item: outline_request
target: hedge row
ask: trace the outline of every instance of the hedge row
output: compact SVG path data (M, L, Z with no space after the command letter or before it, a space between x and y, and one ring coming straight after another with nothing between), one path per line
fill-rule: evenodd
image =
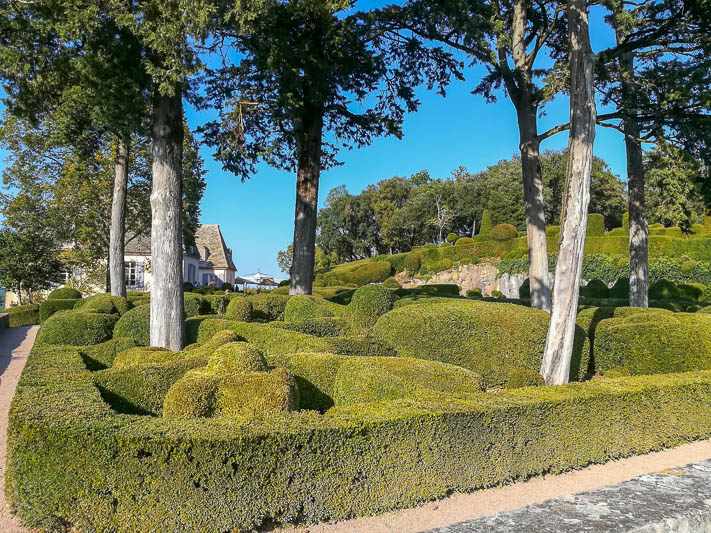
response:
M456 397L390 401L334 407L323 415L310 410L251 418L187 420L116 414L100 395L76 348L36 347L30 355L10 411L6 492L9 506L28 527L57 530L73 527L85 531L224 531L247 530L296 522L311 523L379 513L412 506L458 491L469 491L639 454L711 436L711 372L606 379L551 388L529 388ZM377 380L377 371L367 374Z
M39 318L40 324L44 323L48 318L58 311L63 310L69 310L74 308L78 300L76 299L49 299L39 305Z
M35 325L40 323L40 306L37 304L26 304L28 305L15 306L0 310L0 313L7 313L9 320L9 327L19 327L31 325Z

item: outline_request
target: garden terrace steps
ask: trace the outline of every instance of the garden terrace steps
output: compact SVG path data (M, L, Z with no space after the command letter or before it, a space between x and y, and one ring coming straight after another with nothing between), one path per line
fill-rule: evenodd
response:
M38 330L37 326L0 329L0 530L4 533L24 533L28 531L20 526L17 520L11 515L5 500L4 486L5 478L6 442L9 408L17 384Z

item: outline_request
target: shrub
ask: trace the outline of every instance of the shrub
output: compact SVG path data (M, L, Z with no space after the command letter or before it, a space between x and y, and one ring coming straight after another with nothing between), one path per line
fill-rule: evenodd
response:
M401 297L405 297L418 295L439 296L450 296L455 297L459 295L460 287L455 284L425 284L411 289L400 289L395 292L396 296Z
M306 319L294 322L285 321L283 322L274 322L268 323L269 326L298 332L319 337L334 337L348 334L351 330L351 323L349 319L338 317L325 317L321 318Z
M214 351L206 367L207 371L220 374L234 374L239 373L262 372L267 371L267 364L262 352L253 346L243 342L231 342L222 345Z
M408 274L412 275L416 274L419 270L421 265L421 260L420 255L414 252L411 252L406 255L404 262L404 267Z
M377 261L375 262L369 262L363 265L352 272L348 273L345 277L345 281L348 283L352 283L358 286L366 285L370 283L379 283L390 277L392 270L391 264L387 261Z
M1 310L0 313L7 313L9 320L9 327L19 327L38 324L40 323L40 306L37 304L29 304L27 305L15 306Z
M705 290L705 286L701 284L695 283L684 283L677 286L681 299L689 300L695 302L700 301L703 296Z
M629 216L629 211L628 213L627 211L623 213L622 222L622 229L626 232L624 233L629 234L630 227Z
M605 232L605 226L604 215L600 214L589 214L587 218L587 225L586 236L604 236Z
M140 346L148 346L150 343L150 305L144 305L133 309L125 313L118 321L115 326L113 334L113 338L128 338L133 339L136 344Z
M100 344L79 347L78 350L88 369L93 371L108 368L112 366L117 355L126 350L136 347L136 343L133 339L125 338L119 338L117 339L112 339Z
M59 310L68 310L73 309L77 299L55 299L53 300L47 300L39 305L39 322L42 323Z
M446 237L446 242L450 243L454 243L459 237L456 233L448 233Z
M84 531L244 531L298 522L310 523L376 514L433 500L455 491L462 492L525 479L544 473L553 474L711 436L711 372L606 379L587 383L480 393L450 401L409 402L395 401L336 407L323 416L313 412L292 412L249 420L172 420L119 415L104 402L77 352L63 347L36 347L29 357L13 402L8 428L7 500L26 525L55 531L74 526Z
M505 297L503 293L501 291L497 290L493 290L491 293L491 297L493 298L500 299L505 299Z
M125 350L116 356L111 367L114 369L121 369L133 366L145 364L152 364L170 362L176 361L182 357L182 353L170 351L164 348L156 347L135 347Z
M630 281L629 277L623 277L618 279L614 284L609 293L609 297L619 299L629 299Z
M133 307L133 304L129 302L126 298L115 296L108 294L99 294L76 302L74 309L80 309L85 312L122 315Z
M711 369L711 317L701 313L685 314L662 313L658 311L654 313L636 313L629 316L603 320L596 326L594 346L596 371L604 371L620 366L627 368L632 375L652 374Z
M195 287L192 283L188 282L184 282L183 285L183 291L186 292L192 292Z
M259 415L268 416L295 410L299 400L298 390L292 376L282 367L269 372L256 372L233 375L218 374L201 369L191 371L171 387L165 398L163 416L167 418L208 417L231 418Z
M455 242L455 246L464 246L471 245L475 244L475 242L472 238L468 237L461 237Z
M650 300L679 300L681 295L679 290L674 283L664 279L658 281L649 285L648 294Z
M252 303L248 297L232 298L227 307L225 314L226 317L232 320L236 320L245 322L249 322L254 317L254 311Z
M481 235L488 235L491 231L493 225L490 211L488 209L484 209L482 216L482 220L479 233Z
M185 317L191 317L209 314L212 312L212 308L210 300L205 296L193 293L184 293L184 305Z
M48 296L47 295L47 300L72 300L81 299L82 297L81 293L77 290L73 288L69 287L60 287L50 292Z
M203 297L210 303L210 313L215 314L224 315L228 306L230 299L228 295L222 294L214 294L216 295L207 296Z
M397 273L401 272L406 269L404 264L407 254L403 253L398 254L388 255L384 256L384 260L390 263L392 268L392 272Z
M514 239L518 237L518 232L515 226L508 224L498 224L492 228L489 234L493 240L498 241L504 241Z
M251 295L248 300L252 303L254 319L267 321L282 320L287 303L290 297L282 295L267 294L262 294Z
M466 292L466 297L471 298L483 298L482 289L477 287Z
M397 356L395 350L389 345L371 336L347 336L331 337L323 339L326 342L329 352L336 354L355 356Z
M118 319L117 315L101 314L70 310L57 312L46 320L38 333L36 341L37 345L66 345L79 346L99 344L111 339L113 331Z
M380 285L368 285L357 290L353 296L348 308L354 324L357 328L370 328L375 325L379 317L391 310L393 307L394 300L392 292Z
M436 360L461 366L481 375L489 387L507 385L513 373L522 370L539 372L548 328L549 315L545 312L507 303L487 303L464 300L420 306L413 306L396 309L381 317L374 328L374 337L392 345L400 356ZM579 328L576 332L575 350L571 367L571 379L577 379L585 375L588 365L589 349L585 344L585 332Z
M339 316L343 316L347 314L347 308L329 301L317 296L303 295L295 295L290 298L286 306L284 313L284 320L288 322L297 322L303 320Z
M200 325L204 320L217 318L215 315L199 315L201 316L192 317L185 319L185 327L186 343L191 344L197 342L198 334L198 329Z
M559 225L548 225L550 226L546 226L546 234L548 238L553 238L557 241L558 238L560 233L560 229L561 229Z
M519 298L526 299L530 298L530 278L526 278L523 282L519 289Z
M401 288L401 286L399 282L394 277L390 277L383 282L383 287L390 289L397 289Z
M231 283L227 282L223 282L222 286L220 287L223 291L226 290L232 291L234 290L234 286Z
M586 298L595 298L602 299L610 297L610 290L607 285L601 280L597 279L593 279L588 282L588 284L580 288L580 295Z

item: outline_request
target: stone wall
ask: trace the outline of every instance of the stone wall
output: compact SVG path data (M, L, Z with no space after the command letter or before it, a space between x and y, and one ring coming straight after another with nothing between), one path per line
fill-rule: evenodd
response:
M466 295L467 291L477 288L482 289L483 294L490 295L495 290L501 291L507 298L519 298L519 289L523 282L527 278L527 274L504 274L497 278L498 271L492 263L486 262L481 262L474 265L461 265L456 268L439 272L426 280L410 277L403 271L395 277L404 288L415 288L422 285L441 284L455 284L459 286L461 295Z

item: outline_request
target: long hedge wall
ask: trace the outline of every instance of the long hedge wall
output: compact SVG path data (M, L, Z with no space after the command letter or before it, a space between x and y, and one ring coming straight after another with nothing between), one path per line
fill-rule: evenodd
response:
M10 412L6 493L11 509L30 527L58 530L72 525L83 531L233 531L300 521L307 523L377 513L410 506L457 491L467 491L656 450L711 435L711 371L608 379L553 388L540 387L473 394L450 400L398 400L333 408L323 415L310 411L252 418L186 420L115 414L103 400L76 347L46 346L35 348L29 357Z

